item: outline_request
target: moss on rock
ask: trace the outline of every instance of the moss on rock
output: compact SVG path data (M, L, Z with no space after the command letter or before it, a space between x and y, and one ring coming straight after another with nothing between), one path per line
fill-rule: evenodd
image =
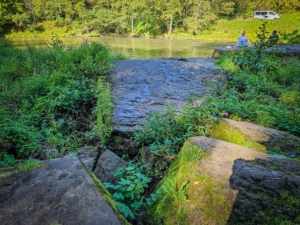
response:
M149 211L150 217L155 221L162 220L164 224L224 224L229 217L231 210L231 206L228 202L228 195L224 195L224 185L214 180L207 175L203 175L201 163L201 159L205 159L209 157L204 150L195 145L191 145L190 141L187 141L184 145L175 161L170 168L166 177L159 183L157 190L163 193L160 199Z
M127 225L131 225L131 223L129 223L123 215L121 215L117 209L116 205L114 204L112 195L106 190L101 182L88 168L86 164L83 164L86 170L92 178L98 190L101 194L104 200L105 199L111 207L122 224Z
M239 129L228 124L227 120L219 120L219 123L214 126L211 131L211 137L217 139L225 141L243 146L262 152L266 153L267 147L262 144L253 140L252 138L245 134Z
M260 126L255 124L227 119L221 119L212 129L211 133L211 137L217 139L225 141L247 147L257 151L266 153L269 152L283 153L286 155L300 155L300 140L299 138L284 132Z

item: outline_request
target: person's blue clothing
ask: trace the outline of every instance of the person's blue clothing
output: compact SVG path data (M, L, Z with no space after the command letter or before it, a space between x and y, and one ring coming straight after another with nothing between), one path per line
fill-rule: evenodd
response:
M239 36L238 41L236 46L239 47L244 47L248 46L247 40L248 42L248 37L246 36Z

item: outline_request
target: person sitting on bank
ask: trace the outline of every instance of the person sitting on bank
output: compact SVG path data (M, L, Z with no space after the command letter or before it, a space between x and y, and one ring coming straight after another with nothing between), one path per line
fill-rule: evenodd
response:
M269 46L278 45L279 43L279 37L276 30L275 29L272 33L272 34L269 38L267 42L268 47Z
M248 46L248 36L247 38L246 33L244 30L241 35L241 36L238 37L238 41L236 46L239 47L244 47Z

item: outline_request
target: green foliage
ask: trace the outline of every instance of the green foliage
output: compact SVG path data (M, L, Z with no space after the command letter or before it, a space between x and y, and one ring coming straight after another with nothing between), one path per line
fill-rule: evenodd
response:
M212 40L221 37L215 33L221 34L223 40L228 40L228 36L236 38L237 34L242 30L253 28L257 21L250 17L254 10L261 8L274 10L278 13L295 13L299 8L299 0L283 1L279 4L273 1L214 0L215 1L203 0L202 1L156 0L152 1L148 0L140 1L136 0L128 1L123 0L101 1L90 1L76 0L71 3L67 0L44 1L40 0L25 1L17 0L10 1L6 0L0 6L0 13L2 16L0 26L10 27L9 33L17 35L50 35L54 31L61 35L90 35L97 36L100 34L129 34L133 35L138 34L155 36L166 34L170 35L173 31L177 34L182 32L187 35L209 35ZM276 29L284 31L291 29L290 19L282 24L278 21L271 22L276 25ZM226 18L228 25L224 26L215 24L218 18ZM237 22L233 22L232 19L238 16L243 17ZM295 24L293 29L296 29L298 21L291 20ZM285 18L282 14L282 20ZM297 18L296 14L293 18Z
M113 127L111 126L112 112L114 105L112 104L110 90L109 84L104 82L103 78L99 78L97 87L96 92L98 93L98 97L96 110L97 114L97 124L94 128L94 130L96 130L100 137L102 142L105 142L106 138L110 136L111 132L113 131Z
M150 113L145 126L138 128L134 134L134 138L137 143L150 146L150 149L153 154L161 156L166 155L172 155L177 154L180 148L187 139L193 135L208 135L209 129L212 125L214 121L213 116L215 110L211 111L211 109L204 106L200 107L200 101L194 103L190 102L186 104L181 113L178 116L175 112L175 108L171 106L166 106L162 111L158 112L154 112ZM195 104L199 104L196 108Z
M146 188L148 188L148 184L151 182L151 178L149 178L139 171L142 169L140 164L129 163L129 165L123 168L119 168L114 175L118 180L117 184L115 185L111 183L104 183L104 187L113 189L115 191L113 195L114 200L117 207L120 212L123 213L126 218L133 220L143 206L145 206L146 202L145 198L143 194Z
M1 154L0 157L0 168L3 167L11 167L15 165L15 160L13 155L9 155L4 153L5 154Z
M266 42L267 40L267 35L268 33L266 29L267 27L267 22L263 22L261 26L259 28L259 32L257 32L257 36L258 40L257 41L253 43L253 48L251 48L245 47L242 53L241 53L237 55L235 60L235 64L245 71L249 71L249 73L260 73L262 74L267 73L271 73L275 74L278 70L279 69L278 64L278 59L273 54L267 53L265 51L268 47Z
M36 169L42 166L41 165L41 164L39 160L33 159L31 158L27 160L22 164L20 165L18 169L21 170L29 170Z
M234 55L233 57L232 53L227 53L223 54L221 58L220 58L216 61L216 65L218 65L227 71L229 74L237 70L238 70L239 67L237 66L233 60Z
M179 148L191 133L186 134L187 129L184 123L181 123L175 113L175 108L170 106L166 106L162 111L158 112L151 112L148 118L145 126L138 128L134 134L134 138L137 143L151 146L151 152L158 155L168 154L169 155L178 153Z
M95 43L84 43L77 47L72 47L66 48L56 35L53 35L51 45L43 49L39 49L30 46L26 49L21 50L3 46L0 47L0 80L2 85L0 87L0 100L2 104L0 108L0 142L8 142L19 158L24 158L34 154L40 148L39 143L44 142L54 145L62 154L80 146L84 143L88 143L100 137L95 130L97 130L96 115L95 111L98 98L103 98L109 95L100 95L107 92L106 88L97 89L97 85L101 86L102 79L97 78L104 75L112 67L111 63L114 57L110 52L109 48L103 45ZM105 107L110 106L109 97L105 103ZM97 108L101 108L102 101L98 101ZM109 126L110 120L107 120L104 125ZM107 113L103 117L109 117Z
M228 88L218 97L211 95L208 98L208 104L215 105L219 110L228 112L230 118L238 120L245 120L252 121L260 125L286 131L296 135L300 135L299 112L299 59L293 58L282 60L274 54L269 54L264 52L266 45L265 41L266 35L266 24L265 23L260 27L259 40L252 49L246 49L239 55L230 54L222 56L218 64L226 68L226 64L230 65ZM239 67L235 70L233 64Z
M196 161L202 158L203 158L204 154L204 150L199 148L198 146L194 146L189 148L188 147L185 151L185 155L184 153L181 157L181 159L183 163L186 162L191 162Z
M57 34L53 33L52 33L50 45L51 45L53 49L59 50L63 50L65 47L65 46L62 41L63 40L60 40Z
M176 216L176 220L177 222L182 220L184 216L185 212L184 211L187 198L188 198L186 190L186 186L188 185L189 181L184 182L179 186L168 178L167 178L161 182L164 184L160 187L159 191L161 192L160 197L158 200L156 209L155 214L159 217L164 218L166 211L173 211Z
M9 155L5 153L4 153L0 155L0 168L3 167L16 167L17 169L17 171L28 170L36 169L37 168L41 167L41 164L39 160L37 160L30 158L29 159L24 161L25 162L16 162L14 157L13 155Z
M17 153L18 158L23 158L28 156L36 151L39 147L39 141L41 137L37 130L32 127L28 125L29 121L26 118L18 117L18 115L12 115L7 108L1 107L0 110L0 122L1 120L0 129L0 144L5 141L7 146L8 145L13 148L14 153Z
M130 225L130 223L125 219L123 215L121 215L117 209L115 204L113 201L111 194L105 189L103 184L101 182L95 175L95 174L91 172L88 168L86 164L83 164L83 165L85 169L92 178L98 190L101 194L102 196L105 200L111 207L115 213L116 215L122 223L122 224L126 225Z
M278 74L275 73L273 78L275 82L279 83L280 85L289 86L294 89L300 88L296 85L299 84L300 77L299 70L300 70L299 59L295 58L291 58L291 59L284 61L279 69Z

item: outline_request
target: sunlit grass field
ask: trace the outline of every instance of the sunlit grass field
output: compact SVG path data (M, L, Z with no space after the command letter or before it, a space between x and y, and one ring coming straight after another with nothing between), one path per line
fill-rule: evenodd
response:
M262 23L261 20L250 18L245 19L225 20L219 20L214 28L214 31L210 34L205 34L200 36L203 38L212 38L215 36L224 40L228 39L229 40L235 40L240 34L243 30L245 30L250 40L256 40L256 33L259 27ZM296 29L300 29L300 13L296 13L294 14L283 14L281 19L273 20L268 20L267 28L270 33L274 30L277 30L281 34L287 34L291 33Z
M244 19L242 18L230 20L226 19L218 20L214 26L210 30L200 33L200 32L192 38L206 39L220 41L235 41L241 33L242 31L246 31L247 35L251 41L257 40L256 33L259 27L262 24L263 20L254 19L251 17ZM288 41L284 38L283 39L284 34L290 34L298 29L298 35L300 34L299 29L300 31L300 13L296 13L292 14L281 14L282 19L272 20L267 20L267 31L271 34L273 30L278 30L280 37L280 42L284 43ZM179 37L192 37L191 35L181 34L173 34Z

